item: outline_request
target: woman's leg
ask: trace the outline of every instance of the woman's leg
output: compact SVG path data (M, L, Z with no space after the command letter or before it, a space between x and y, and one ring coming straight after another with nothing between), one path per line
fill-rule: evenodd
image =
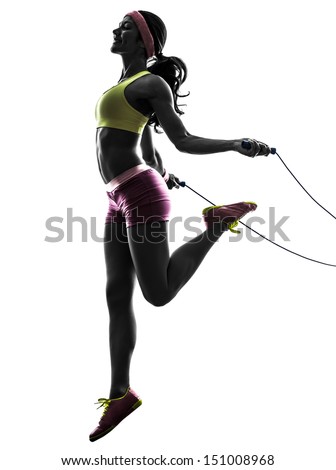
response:
M136 324L133 309L132 301L135 278L135 272L129 248L125 223L107 223L105 227L104 247L107 276L106 294L110 318L109 338L110 342L111 372L112 377L111 382L110 398L116 398L122 396L125 392L129 385L129 372L131 359L136 339Z
M196 271L199 266L210 249L222 234L223 229L220 223L180 247L170 256L169 255L167 228L167 222L155 222L151 223L138 224L128 228L128 239L133 262L139 282L141 288L145 298L154 305L161 306L173 299L178 292L188 281Z

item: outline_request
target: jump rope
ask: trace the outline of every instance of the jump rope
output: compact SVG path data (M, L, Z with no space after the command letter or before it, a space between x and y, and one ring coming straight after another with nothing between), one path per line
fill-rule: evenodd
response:
M261 234L257 231L239 220L239 223L246 227L252 232L258 235L262 238L266 240L280 248L288 252L297 256L316 263L332 267L336 267L336 264L332 264L324 262L302 255L283 246L269 239L265 236ZM330 212L322 205L309 193L292 172L285 163L276 150L276 148L271 148L269 153L278 155L277 156L288 171L295 180L311 199L320 207L332 217L336 220L336 216ZM181 187L186 187L209 203L214 206L215 204L195 190L187 185L185 181L181 181L177 184ZM243 140L242 147L246 149L252 149L251 143L247 140ZM263 155L263 153L259 153L258 155Z

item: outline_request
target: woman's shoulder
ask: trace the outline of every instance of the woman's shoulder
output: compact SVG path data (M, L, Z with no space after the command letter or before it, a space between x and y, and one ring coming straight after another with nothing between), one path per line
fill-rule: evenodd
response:
M141 84L143 88L148 94L152 96L153 94L158 95L156 94L165 95L167 92L170 96L170 90L169 86L165 80L161 77L157 75L151 73L144 75L142 78L142 82Z
M163 78L157 75L150 73L143 75L126 87L126 97L129 98L133 97L135 99L143 99L148 100L158 98L159 100L168 101L170 102L171 93L170 89L168 85Z
M165 80L160 76L152 73L148 71L148 73L144 75L143 76L143 83L145 80L148 84L152 85L155 85L160 86L160 84L166 84Z

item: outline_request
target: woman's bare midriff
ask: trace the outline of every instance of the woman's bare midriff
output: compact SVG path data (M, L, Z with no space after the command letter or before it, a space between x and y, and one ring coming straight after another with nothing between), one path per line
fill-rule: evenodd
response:
M132 167L143 163L137 152L137 148L140 139L140 135L127 131L105 127L97 128L96 139L96 147L98 164L101 176L105 183L107 183L120 174Z

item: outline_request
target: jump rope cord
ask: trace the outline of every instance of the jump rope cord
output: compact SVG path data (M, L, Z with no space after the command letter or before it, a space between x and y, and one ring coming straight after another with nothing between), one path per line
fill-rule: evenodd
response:
M336 267L336 265L320 261L307 257L282 246L271 240L266 237L258 232L247 225L240 221L238 222L243 225L253 232L255 233L264 239L277 246L290 253L295 255L313 262L328 266L335 267Z
M277 152L275 152L278 157L285 167L295 180L306 193L312 200L326 212L330 215L336 220L336 216L335 216L330 212L313 197L305 188L295 176L288 167L280 156Z
M269 239L268 238L244 223L240 221L238 222L247 228L254 233L273 244L282 249L288 252L297 256L316 263L327 266L336 267L336 265L324 262L302 255L287 248ZM303 186L295 176L289 169L280 156L277 152L274 152L279 158L286 168L297 182L302 188L314 201L316 203L329 214L336 219L336 217L315 200L310 194ZM202 198L208 202L212 205L216 205L189 186L184 182L180 182L180 186L186 187Z

